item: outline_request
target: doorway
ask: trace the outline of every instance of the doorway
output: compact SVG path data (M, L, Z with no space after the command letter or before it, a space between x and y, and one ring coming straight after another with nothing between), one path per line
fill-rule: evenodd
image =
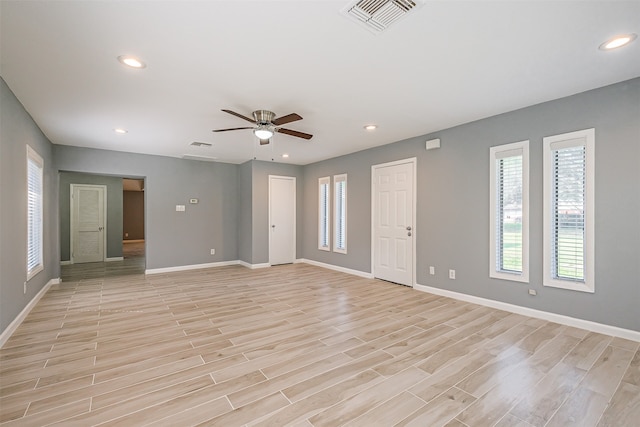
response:
M415 282L415 253L416 241L415 237L416 199L416 157L403 160L372 166L372 265L374 277L408 286L413 286Z
M274 265L294 263L296 255L296 177L291 177L269 175L269 264Z

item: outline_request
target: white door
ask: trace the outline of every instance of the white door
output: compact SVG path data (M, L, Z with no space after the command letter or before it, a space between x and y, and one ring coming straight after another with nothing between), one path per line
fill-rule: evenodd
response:
M71 262L76 263L103 262L105 253L105 238L106 202L105 198L106 186L96 185L87 185L71 184Z
M413 286L414 282L415 222L415 159L408 160L373 166L372 211L372 261L374 277L409 286Z
M294 263L296 254L295 250L296 244L296 177L270 176L269 177L269 263L272 265Z

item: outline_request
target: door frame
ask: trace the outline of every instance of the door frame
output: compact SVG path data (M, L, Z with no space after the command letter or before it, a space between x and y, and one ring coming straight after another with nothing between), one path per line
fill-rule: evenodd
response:
M107 211L107 186L99 184L77 184L71 183L70 186L70 237L70 264L74 264L74 236L75 232L74 213L74 198L73 196L75 187L101 187L103 190L103 217L104 221L103 228L103 258L102 262L105 262L107 258Z
M272 232L271 229L272 222L271 213L271 202L272 198L271 191L271 185L272 179L285 179L293 182L293 221L292 228L293 226L292 240L293 256L292 263L295 263L297 252L296 247L297 239L296 235L297 223L296 215L297 217L297 201L296 197L297 189L297 184L295 176L268 175L268 227L267 231L269 236L268 243L268 262L271 267L271 258Z
M375 266L375 237L376 239L374 218L375 212L376 193L375 184L375 174L377 169L411 163L413 166L413 176L412 213L411 211L412 219L412 275L410 287L415 287L416 283L416 270L417 272L416 260L417 224L416 225L417 211L417 157L413 157L380 164L372 165L371 170L371 273L374 278L376 277Z

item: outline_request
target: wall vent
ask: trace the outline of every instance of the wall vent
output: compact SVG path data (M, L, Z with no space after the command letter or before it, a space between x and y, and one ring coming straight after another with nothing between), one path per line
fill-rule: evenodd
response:
M378 34L384 31L392 24L408 14L408 13L416 10L421 5L419 0L414 1L410 0L359 0L354 3L351 3L342 10L342 13L374 33Z
M202 147L211 147L212 145L211 143L201 142L195 141L190 144L191 146Z

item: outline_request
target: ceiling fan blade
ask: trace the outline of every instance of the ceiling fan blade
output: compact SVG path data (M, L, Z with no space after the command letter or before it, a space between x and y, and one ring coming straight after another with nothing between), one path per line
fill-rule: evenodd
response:
M266 145L270 143L270 139L260 139L260 145Z
M313 137L313 135L297 131L284 128L277 128L276 131L277 132L309 140Z
M240 118L250 122L255 123L255 120L242 115L233 111L225 109L220 110L222 111Z
M222 129L212 130L212 132L221 132L238 130L251 129L253 129L253 127L241 127L237 128L232 128Z
M279 117L272 121L273 124L277 126L300 120L302 120L302 117L296 113L292 113L285 116Z

